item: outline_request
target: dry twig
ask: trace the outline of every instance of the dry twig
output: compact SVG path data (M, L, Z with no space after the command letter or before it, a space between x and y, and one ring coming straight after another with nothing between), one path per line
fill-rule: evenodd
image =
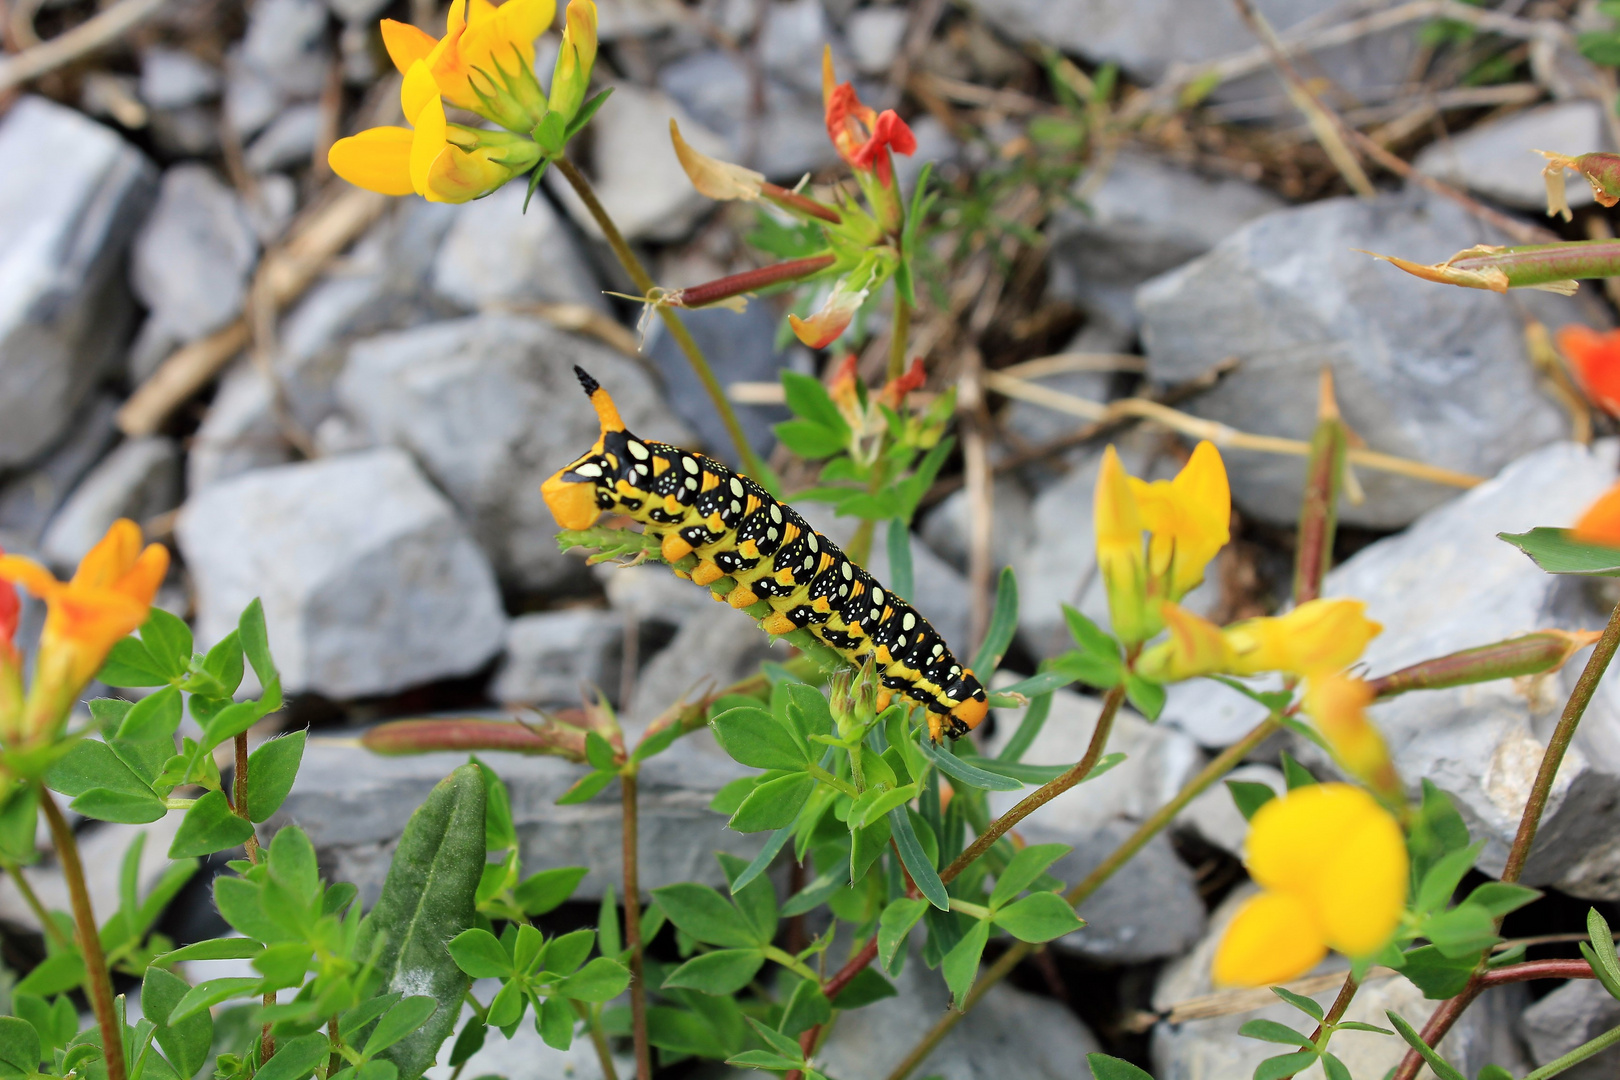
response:
M167 0L120 0L116 4L57 37L33 46L0 62L0 94L10 90L105 46L116 42L137 25L156 13Z

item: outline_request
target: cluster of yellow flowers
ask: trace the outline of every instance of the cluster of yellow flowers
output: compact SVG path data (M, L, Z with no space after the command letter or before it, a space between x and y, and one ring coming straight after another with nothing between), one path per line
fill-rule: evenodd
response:
M1209 563L1229 540L1230 488L1221 455L1211 443L1201 442L1174 480L1147 482L1128 475L1112 446L1105 453L1094 498L1097 556L1115 632L1132 656L1135 674L1165 684L1205 675L1249 676L1274 672L1305 681L1301 703L1343 767L1392 802L1403 796L1383 738L1365 715L1373 696L1371 686L1348 671L1382 627L1367 618L1363 601L1318 598L1279 616L1248 619L1223 628L1181 607L1178 602L1202 582ZM1320 961L1330 946L1358 958L1384 947L1400 923L1408 890L1408 856L1400 824L1378 799L1352 784L1335 783L1304 787L1259 809L1252 822L1246 865L1264 891L1240 910L1223 939L1214 965L1216 982L1229 985L1263 985L1296 977ZM1165 641L1146 644L1167 629Z

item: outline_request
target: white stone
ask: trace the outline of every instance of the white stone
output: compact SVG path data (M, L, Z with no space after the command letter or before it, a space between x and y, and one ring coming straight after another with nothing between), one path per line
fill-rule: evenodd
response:
M1225 781L1263 784L1280 795L1286 791L1286 782L1282 772L1270 764L1250 763L1233 768L1222 780L1195 797L1175 819L1174 826L1179 830L1191 833L1205 842L1234 855L1241 856L1248 831L1248 823L1236 805Z
M0 162L49 163L49 167L10 167L0 173L0 305L0 467L21 464L47 448L63 432L76 409L122 347L135 313L125 275L124 254L152 195L154 171L144 156L107 128L46 99L29 95L19 99L0 121Z
M449 504L398 449L381 449L354 455L260 470L218 483L193 496L180 513L175 532L196 586L199 642L204 648L235 628L241 610L256 596L263 601L270 643L288 692L314 691L336 699L374 695L476 670L501 648L507 628L493 574Z
M901 6L859 8L851 14L846 24L846 38L858 70L864 74L876 76L885 74L898 55L909 21L908 8Z
M218 98L223 80L219 69L188 51L157 45L141 53L140 95L144 103L154 109L175 109Z
M1569 981L1527 1009L1520 1018L1520 1031L1528 1045L1531 1059L1537 1067L1545 1065L1620 1024L1620 1004L1594 979L1577 979ZM1566 1080L1610 1080L1620 1073L1620 1049L1610 1048L1558 1075Z
M607 314L608 306L567 222L559 216L543 193L537 192L524 210L527 193L523 183L510 183L487 197L456 207L453 220L433 263L431 280L436 293L468 309L479 309L537 301L581 304Z
M287 107L257 136L244 152L244 160L251 172L260 173L297 166L309 161L320 138L323 121L320 103L311 102Z
M192 438L186 461L187 489L193 494L215 483L258 468L284 464L292 459L292 451L275 421L272 390L261 371L248 359L232 367L221 381L203 421Z
M1413 162L1419 171L1513 207L1531 210L1546 210L1546 201L1542 170L1547 160L1533 151L1542 150L1573 156L1610 148L1601 104L1586 99L1552 103L1479 124L1457 135L1431 143ZM1576 174L1567 173L1566 199L1573 208L1589 205L1594 201L1590 186Z
M52 520L41 540L41 551L48 563L61 572L71 572L118 518L130 518L141 524L177 505L180 500L179 448L167 437L156 436L126 440L84 478Z
M578 706L598 689L617 697L618 664L622 661L625 618L616 612L579 608L525 615L513 619L508 626L506 654L492 684L489 696L502 703L550 706Z

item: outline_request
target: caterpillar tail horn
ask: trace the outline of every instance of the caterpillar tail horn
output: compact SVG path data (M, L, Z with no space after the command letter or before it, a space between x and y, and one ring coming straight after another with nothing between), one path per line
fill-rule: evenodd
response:
M565 529L583 530L593 525L600 515L594 480L585 476L571 475L572 465L553 474L542 484L542 497L560 526ZM582 368L576 365L574 371L598 416L601 431L593 448L593 453L602 453L606 434L625 431L625 425L608 392Z

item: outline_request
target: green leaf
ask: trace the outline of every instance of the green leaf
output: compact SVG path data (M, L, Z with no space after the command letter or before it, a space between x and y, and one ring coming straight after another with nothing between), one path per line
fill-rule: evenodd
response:
M1133 673L1125 673L1126 700L1149 720L1156 720L1162 711L1167 696L1165 688L1160 684L1144 678Z
M245 701L231 704L223 708L206 723L201 745L205 752L233 739L253 726L263 715L258 702Z
M595 731L587 731L585 742L585 750L588 763L598 770L612 771L618 768L615 750L605 737Z
M14 991L46 997L77 988L83 983L86 971L82 957L76 947L46 957L15 985Z
M823 459L842 452L848 441L847 427L843 432L836 429L831 429L812 421L799 419L780 422L773 426L773 430L779 440L798 456L811 460Z
M0 1077L28 1077L35 1073L42 1061L42 1053L39 1035L34 1026L19 1018L0 1015Z
M627 988L630 977L629 969L617 960L607 957L596 957L579 970L557 984L557 993L568 998L590 1002L600 1002L609 1000L617 996Z
M1004 567L1000 575L990 622L982 643L976 653L970 666L985 681L999 665L1016 632L1019 612L1019 594L1016 577L1011 567Z
M794 988L777 1029L785 1035L797 1036L813 1026L831 1021L832 1006L816 982L801 979Z
M532 917L548 913L567 901L590 870L586 867L563 867L539 872L523 880L514 890L514 896L518 905L525 914Z
M275 697L279 701L279 675L271 656L261 600L255 598L244 610L239 619L238 632L241 647L260 684L264 689L266 698L270 698L272 685L276 688Z
M1318 782L1310 772L1287 752L1283 751L1280 756L1287 790L1291 791L1301 787L1312 785Z
M736 880L732 882L732 887L739 890L745 887L767 869L791 836L793 831L791 826L784 826L774 832L760 852Z
M245 977L226 977L206 981L189 989L171 1010L166 1022L170 1026L175 1026L192 1017L232 998L241 998L256 994L262 984L262 979ZM153 1017L154 1023L160 1018Z
M251 938L240 937L206 939L159 955L151 961L152 965L166 967L180 961L197 960L252 959L262 951L264 946Z
M250 816L255 823L265 821L279 809L293 786L306 742L306 731L297 731L288 735L266 741L249 755L247 775L248 779L247 803Z
M1039 943L1055 939L1084 926L1084 922L1077 917L1073 909L1061 895L1050 892L1037 892L997 910L992 917L995 925L1022 941L1030 943Z
M1445 912L1432 915L1420 924L1419 932L1430 940L1444 956L1454 959L1474 956L1498 942L1495 923L1488 910L1478 905L1465 903Z
M106 661L97 675L97 679L108 686L120 688L133 688L169 685L171 678L142 642L133 637L124 637L113 646Z
M162 968L149 967L144 975L141 992L142 1013L156 1024L155 1037L165 1055L181 1077L188 1080L199 1072L208 1058L213 1042L214 1026L211 1014L205 1010L175 1025L162 1023L191 988L184 979Z
M1318 1052L1313 1049L1306 1051L1300 1051L1267 1059L1257 1066L1253 1075L1253 1080L1281 1080L1285 1077L1291 1076L1314 1064L1318 1057Z
M1448 904L1462 879L1475 863L1485 843L1481 840L1463 849L1451 851L1436 861L1423 877L1413 907L1418 912L1438 911Z
M1265 1019L1251 1019L1240 1026L1238 1034L1250 1038L1275 1043L1299 1046L1309 1048L1313 1046L1312 1041L1309 1037L1281 1023Z
M182 719L182 701L180 691L173 686L166 686L135 703L126 713L117 731L117 738L137 741L173 737Z
M833 1007L843 1010L859 1008L883 999L897 996L898 992L894 985L869 966L857 973L832 1000Z
M1323 1009L1313 998L1294 992L1279 986L1270 987L1273 993L1293 1007L1320 1023L1324 1020L1325 1016Z
M1064 603L1062 610L1070 634L1081 652L1102 659L1112 661L1121 667L1121 648L1117 640L1073 606Z
M1151 1075L1133 1064L1109 1055L1094 1052L1087 1055L1086 1060L1092 1076L1096 1080L1154 1080Z
M313 1074L316 1068L327 1061L330 1053L330 1044L326 1034L312 1033L283 1041L278 1039L275 1055L258 1069L253 1080L303 1080Z
M886 547L889 559L889 590L902 599L911 599L914 595L914 579L910 532L906 522L891 518L886 529Z
M212 854L242 845L253 833L252 825L233 813L225 796L219 790L205 793L186 813L171 844L169 857L174 859Z
M422 1027L438 1009L439 1004L434 998L425 996L410 996L402 999L382 1016L368 1038L362 1051L363 1057L374 1057Z
M680 883L653 890L654 899L676 927L698 941L729 948L749 948L769 945L769 940L759 941L756 933L739 911L713 888L698 883Z
M923 755L945 774L969 787L1001 791L1019 790L1024 786L1022 782L1007 776L980 768L956 756L950 748L936 746L929 739L917 740L916 745Z
M488 1031L488 1025L475 1015L469 1018L458 1035L453 1046L448 1065L453 1070L468 1060L483 1047Z
M1436 946L1428 945L1405 952L1402 956L1403 962L1399 971L1431 1000L1441 1000L1453 997L1463 991L1477 963L1478 956L1455 958L1445 957Z
M1051 691L1033 697L1018 728L996 756L1002 763L1017 763L1033 744L1049 716L1053 698Z
M1514 1074L1504 1067L1494 1064L1485 1064L1476 1075L1476 1080L1516 1080ZM1351 1080L1350 1073L1346 1069L1341 1075L1343 1080ZM1330 1077L1330 1080L1340 1080L1340 1077Z
M919 794L917 784L908 784L897 788L889 789L870 788L852 803L847 824L850 829L858 829L886 816L890 811L906 805Z
M1237 808L1246 820L1251 820L1256 812L1267 803L1276 797L1276 791L1267 784L1247 781L1226 780L1225 783Z
M805 748L771 713L759 708L744 707L729 710L712 719L710 723L717 739L729 755L742 764L759 769L793 771L806 769L809 756Z
M1001 872L996 875L996 885L988 900L988 906L994 910L1007 903L1038 879L1050 865L1072 850L1068 845L1057 843L1030 845L1016 852Z
M382 1014L403 998L401 993L391 993L376 996L360 1003L342 1014L339 1023L339 1034L344 1043L351 1046L355 1045L366 1028L373 1024Z
M878 937L878 956L885 970L893 971L896 956L912 930L929 906L927 900L903 898L891 902L883 911L879 919Z
M241 683L244 672L244 660L238 631L232 631L212 647L203 660L202 668L217 685L218 696L228 697L234 695Z
M601 949L604 955L617 955L622 949L618 908L613 887L609 884L605 889L600 903L597 921L597 931Z
M447 948L460 970L473 978L507 978L515 972L513 960L501 943L491 932L474 926L462 932L449 942Z
M1491 881L1476 887L1468 896L1465 903L1477 905L1490 912L1493 918L1498 919L1541 898L1542 893L1538 890L1516 884Z
M475 894L485 860L485 789L478 765L466 764L436 786L406 825L378 900L361 925L355 954L365 956L377 947L376 969L384 986L393 991L423 993L441 1002L459 1002L471 983L447 949L447 943L474 924ZM421 1076L455 1026L458 1008L441 1009L425 1025L382 1053L406 1077Z
M156 606L150 608L146 622L140 629L140 637L148 652L160 669L174 679L187 674L192 656L193 640L191 631L183 620Z
M1543 570L1549 573L1589 576L1620 576L1620 549L1576 541L1568 529L1539 527L1521 534L1497 533L1499 538L1524 552Z
M780 374L787 406L796 416L816 423L832 431L848 434L848 425L826 388L818 378L786 370Z
M740 832L755 832L784 828L792 824L816 788L817 781L806 772L793 772L757 785L728 822L729 827Z
M1410 1024L1391 1010L1385 1013L1392 1025L1401 1036L1424 1060L1441 1080L1466 1080L1463 1074L1447 1062L1434 1050L1428 1046Z
M924 848L914 828L908 807L897 807L887 815L893 839L906 869L925 898L938 909L945 910L949 908L949 898L933 860Z
M1395 1032L1389 1029L1356 1021L1342 1021L1335 1025L1336 1030L1343 1030L1360 1031L1388 1036L1394 1036Z
M961 939L945 956L941 965L941 971L952 994L953 1007L960 1009L975 980L983 951L988 940L990 925L987 920L977 920Z
M76 797L92 789L101 788L136 796L154 796L151 787L128 767L106 743L92 739L82 739L47 769L45 776L46 785L65 796Z
M143 824L157 821L166 815L165 803L153 793L135 794L103 788L92 788L71 801L70 808L86 817L104 821L131 824Z
M573 805L586 802L595 797L618 777L617 769L610 771L595 770L584 775L562 796L556 800L557 805Z
M697 956L674 970L665 979L662 985L665 989L686 988L716 995L734 994L747 986L763 965L765 957L759 948L736 948L719 950Z
M1613 997L1620 1001L1620 960L1617 956L1612 934L1606 921L1594 907L1588 911L1587 924L1590 944L1582 942L1580 951L1587 960L1598 980Z
M1447 853L1468 847L1470 840L1466 825L1449 795L1428 780L1422 782L1422 798L1409 835L1408 845L1413 864L1412 869L1414 883L1424 880L1430 868Z
M584 102L566 128L564 135L564 142L576 135L592 118L607 100L614 88L610 86L600 91Z

